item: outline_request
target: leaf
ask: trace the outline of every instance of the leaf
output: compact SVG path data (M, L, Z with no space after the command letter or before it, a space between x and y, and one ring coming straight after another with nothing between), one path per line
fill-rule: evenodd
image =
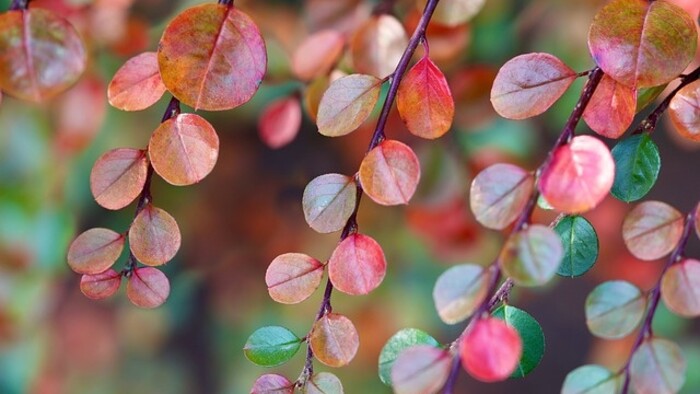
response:
M148 204L140 211L132 223L129 232L129 242L131 251L136 258L142 263L151 266L156 266L164 264L173 258L179 249L181 241L181 237L178 225L174 218L167 212L150 204Z
M109 85L107 92L109 103L116 108L126 111L137 111L145 109L156 103L162 96L165 92L166 88L161 79L158 63L157 53L153 52L145 52L127 60L125 64L117 71Z
M516 369L522 354L522 341L517 331L498 318L486 317L476 321L473 326L462 339L460 343L460 356L465 370L475 379L485 382L493 382L507 379Z
M373 15L356 30L350 41L350 53L354 70L359 73L372 75L379 78L384 78L393 72L398 64L404 49L408 44L408 38L401 22L395 17L389 14Z
M104 228L92 228L79 235L70 245L67 256L67 260L70 267L73 271L80 274L93 275L99 274L108 270L116 261L120 255L123 249L125 240L124 236L112 230Z
M342 384L336 375L328 372L320 372L312 375L310 380L308 380L302 391L303 394L343 394L344 392Z
M420 164L416 155L410 147L398 141L392 140L385 140L369 152L362 161L359 171L359 179L365 193L375 202L382 205L392 205L407 204L417 189L420 177Z
M595 90L583 114L583 118L588 126L597 133L605 137L615 139L621 137L627 129L632 123L636 112L637 98L637 94L636 89L619 83L605 73L599 84Z
M163 304L169 296L170 290L169 282L166 276L158 269L151 267L142 267L134 270L129 277L127 284L127 296L132 303L137 306L143 308L154 308Z
M380 245L375 240L368 236L356 233L350 235L340 242L330 257L328 264L328 275L335 288L342 292L352 295L361 295L366 294L378 287L381 283L386 273L386 260Z
M352 74L333 81L323 95L319 104L316 119L320 134L331 137L336 137L348 134L356 129L369 117L379 98L382 81L370 75Z
M665 90L668 84L663 84L657 86L645 88L641 88L637 90L637 100L636 113L640 112L656 100L661 93Z
M547 226L535 224L511 236L506 243L500 257L503 272L514 280L516 284L523 286L540 286L548 282L556 273L564 255L564 251L562 243L556 232Z
M525 207L533 191L535 181L533 175L519 167L511 164L497 163L480 172L472 182L470 192L470 203L471 209L478 222L490 229L500 230L504 229L516 220Z
M265 74L267 66L267 57L265 44L258 28L249 16L235 8L217 4L204 4L186 9L174 18L166 28L160 41L158 53L159 66L163 82L170 92L183 103L194 108L212 111L232 109L249 101L257 90Z
M516 329L522 341L523 347L522 353L516 369L510 377L523 377L527 375L538 366L543 356L545 349L545 338L540 325L533 317L526 312L513 306L504 304L492 312L492 316L505 321L507 325Z
M338 60L342 54L345 43L345 39L341 33L337 31L328 29L319 31L305 38L303 42L296 48L292 57L291 66L293 72L299 79L308 81L323 75L327 75Z
M379 356L378 367L378 371L380 379L385 385L392 386L392 382L391 378L392 370L396 360L403 351L417 345L429 345L438 349L439 343L433 337L421 330L413 328L407 328L399 331L390 338L382 348Z
M302 203L305 220L311 228L320 233L328 233L341 230L345 225L355 209L357 193L357 188L353 178L340 174L324 174L313 179L306 187L303 194Z
M443 321L448 324L455 324L462 321L471 315L478 307L482 301L486 298L490 279L490 274L481 267L473 264L462 264L450 268L441 274L437 280L433 292L433 298L438 314Z
M394 393L399 394L413 394L436 393L445 383L450 373L452 361L452 357L449 352L431 345L417 345L409 348L401 352L396 359L391 370L391 380Z
M195 114L180 114L161 123L151 136L148 148L152 166L157 173L169 183L178 186L189 185L199 182L211 172L215 165L218 158L219 140L215 130L205 119Z
M546 111L553 103L557 101L574 81L577 76L575 72L555 56L545 53L529 53L515 57L504 64L499 71L494 81L491 92L491 101L494 108L499 115L511 119L524 119L538 115Z
M661 295L668 309L681 316L690 318L700 316L700 261L692 259L686 259L671 266L662 277L661 286Z
M296 354L300 347L302 340L292 332L286 328L279 326L267 326L258 329L249 337L243 349L247 359L258 365L268 367L274 367L283 364L292 358Z
M556 225L554 229L561 239L564 250L564 256L557 272L558 275L573 278L585 274L595 263L597 259L599 251L599 241L595 230L589 221L583 217L574 215L562 218Z
M76 82L86 68L86 51L78 33L68 21L48 10L37 8L26 10L5 12L0 15L0 51L3 55L0 59L0 88L6 93L21 99L38 103L50 99L68 88Z
M322 97L330 85L330 78L327 76L322 76L315 79L308 84L304 90L303 93L304 106L307 114L311 120L315 123L317 122L317 115Z
M355 356L359 347L359 337L357 331L351 321L346 317L342 315L334 313L329 313L318 319L314 325L308 340L315 357L322 363L331 367L340 367L348 364Z
M265 278L269 293L272 299L278 302L288 304L293 304L301 302L308 298L319 287L323 275L324 265L316 259L301 253L285 253L275 258L268 267Z
M629 202L639 200L648 193L656 182L661 167L658 147L648 135L644 133L631 136L617 143L611 152L615 163L615 178L611 191L612 195L622 201Z
M297 97L291 97L283 98L269 103L260 115L258 123L258 129L261 140L269 147L273 149L278 149L292 142L297 135L301 126L302 116L301 109L301 105Z
M438 4L431 19L436 23L448 26L454 26L465 23L474 17L483 7L485 0L441 0ZM425 6L427 0L418 0L417 3L421 11Z
M293 394L294 390L294 383L290 382L286 377L278 374L265 374L257 378L249 394Z
M396 98L397 108L402 119L411 133L422 138L433 139L441 137L450 129L454 116L455 107L451 92L446 79L442 72L429 57L425 56L408 71L399 85Z
M557 149L552 160L541 176L539 188L544 197L554 208L569 214L583 213L597 206L609 192L613 184L615 171L615 164L610 152L604 143L594 137L584 135L573 138L570 143Z
M147 175L148 163L145 151L135 149L119 148L107 152L98 158L93 167L90 176L90 185L91 191L97 203L107 209L116 210L126 207L141 193L146 181Z
M630 252L636 257L643 260L653 260L661 258L670 253L678 243L682 235L684 223L684 216L670 205L657 201L645 201L637 206L626 215L622 228L622 233L625 244Z
M666 339L652 337L645 340L632 356L630 363L630 381L637 394L673 394L679 392L684 383L687 365L681 349L678 345Z
M83 275L80 282L80 291L87 297L94 300L100 300L110 297L118 291L121 281L121 274L112 269L109 269L104 272L92 275Z
M567 375L562 388L561 394L617 394L620 387L619 375L615 375L607 369L598 365L585 365L575 369Z
M629 282L618 280L605 282L597 286L587 297L585 305L586 324L593 335L608 339L616 339L625 337L629 334L638 326L645 314L646 301L640 290Z
M675 95L671 100L669 106L669 112L670 118L677 132L682 136L693 141L700 141L700 81L695 81L685 86L679 91Z
M681 8L666 1L650 2L643 0L613 0L601 9L594 18L589 31L588 44L590 52L595 61L604 72L619 82L630 87L649 87L667 83L679 75L688 65L695 56L697 41L696 25L692 18Z

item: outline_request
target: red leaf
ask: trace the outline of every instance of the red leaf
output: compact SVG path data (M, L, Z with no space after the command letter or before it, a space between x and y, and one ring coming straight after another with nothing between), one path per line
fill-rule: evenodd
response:
M626 215L622 228L622 233L625 244L630 252L636 257L643 260L653 260L663 257L671 252L681 239L684 225L684 216L673 207L665 203L657 201L645 201L637 206Z
M129 242L131 251L138 260L144 264L154 266L165 264L174 257L180 247L181 237L177 223L173 217L165 211L150 204L143 208L133 221L129 230Z
M309 256L298 253L286 253L275 258L267 269L265 279L269 293L272 299L280 303L291 304L302 302L312 294L320 284L323 275L324 265L317 260Z
M498 318L489 317L477 321L460 342L460 353L463 365L467 372L475 378L485 382L493 382L507 379L517 367L522 351L522 341L517 331Z
M301 106L298 98L294 97L288 97L271 102L260 114L258 125L258 131L263 142L269 147L275 149L281 148L294 140L300 129L302 119Z
M86 231L81 234L71 243L67 256L68 263L72 270L81 274L94 275L104 272L113 265L121 253L124 245L125 238L120 234L112 230L101 228L94 228Z
M420 178L420 165L417 157L411 148L401 142L393 140L385 140L367 154L361 164L359 171L360 182L366 194L377 203L384 205L390 205L407 204L415 192Z
M162 81L159 70L157 54L154 52L145 52L130 59L117 71L109 85L108 90L108 98L111 105L119 109L127 111L136 111L145 109L156 103L162 96L165 92L166 88Z
M452 358L449 353L442 349L428 345L419 345L408 348L400 353L394 363L391 372L391 383L396 394L415 394L434 393L442 387L446 381L449 375L452 362Z
M142 267L134 270L131 274L127 283L127 296L134 305L144 308L154 308L162 305L169 296L170 288L169 282L166 276L158 269L151 267Z
M112 269L108 269L107 271L93 275L83 275L80 282L80 289L83 294L90 299L99 300L110 297L118 291L121 281L121 274Z
M692 259L687 259L670 267L664 275L661 284L661 294L667 307L675 313L685 317L695 317L700 316L700 261Z
M684 137L694 141L700 141L700 81L695 81L679 90L669 103L669 112L670 118L677 132Z
M340 367L348 364L355 356L359 347L359 337L357 331L351 321L346 317L342 315L334 313L328 313L316 322L313 327L308 339L314 355L321 363L331 367Z
M145 152L141 150L124 148L120 148L106 152L96 162L91 172L90 179L90 185L92 193L97 203L108 209L116 210L126 207L140 194L146 181L148 165Z
M295 51L292 60L292 70L299 79L305 80L309 80L328 73L341 55L345 44L345 40L342 34L333 30L322 30L311 35L304 40Z
M335 288L347 294L356 295L366 294L378 287L386 273L386 260L380 245L371 237L361 234L353 234L341 241L332 254L328 262L329 272L329 277Z
M293 394L294 390L294 383L290 382L286 377L278 374L264 374L256 380L249 394Z
M608 138L619 138L632 123L636 112L637 100L637 92L635 88L628 87L617 82L612 78L605 74L593 94L583 114L583 118L588 126L597 133Z

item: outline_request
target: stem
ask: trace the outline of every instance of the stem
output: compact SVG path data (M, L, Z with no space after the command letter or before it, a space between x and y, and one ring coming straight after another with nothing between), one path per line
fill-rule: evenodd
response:
M28 9L28 5L30 0L12 0L11 4L10 5L9 10L24 10Z
M228 7L232 7L233 5L233 0L218 0L218 4L224 5Z
M687 214L685 224L681 238L668 259L656 283L650 294L650 302L645 319L636 339L626 363L621 372L625 374L624 382L621 393L626 394L628 393L630 382L630 368L632 356L641 346L645 340L653 335L652 326L654 316L659 304L661 293L661 282L664 275L671 266L682 259L688 241L694 224L697 206Z

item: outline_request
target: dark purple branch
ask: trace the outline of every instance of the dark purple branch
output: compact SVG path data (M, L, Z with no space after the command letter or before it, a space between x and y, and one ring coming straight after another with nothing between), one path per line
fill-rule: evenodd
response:
M9 10L24 10L28 9L29 1L31 0L12 0L11 4L10 5Z
M218 4L224 5L228 7L229 7L233 6L233 0L218 0Z

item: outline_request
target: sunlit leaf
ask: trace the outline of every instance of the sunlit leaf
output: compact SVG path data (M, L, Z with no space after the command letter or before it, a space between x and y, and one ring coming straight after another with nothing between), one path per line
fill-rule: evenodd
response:
M275 258L270 264L265 275L265 279L269 293L272 299L280 303L291 304L302 302L312 294L321 283L324 267L322 263L312 257L299 253L285 253Z
M686 362L681 349L677 344L665 339L653 337L644 341L631 358L630 367L630 375L631 385L637 394L673 394L679 392L685 382Z
M80 282L80 289L83 294L90 299L99 300L110 297L118 291L121 281L122 274L112 269L108 269L107 271L92 275L83 275Z
M352 57L352 63L356 72L372 75L379 78L383 78L392 73L396 67L408 43L408 38L402 24L393 16L389 14L374 15L357 29L350 42L350 53Z
M541 192L546 199L554 208L569 214L582 213L591 209L598 205L610 191L614 180L615 170L615 164L610 152L603 142L592 136L582 135L573 138L570 143L559 148L555 151L554 158L542 175L539 186Z
M300 347L302 340L292 332L286 328L279 326L268 326L257 329L249 338L244 346L244 354L250 361L258 365L268 367L272 367L280 365L288 361L296 354Z
M137 306L143 308L154 308L163 304L169 296L170 290L170 285L166 276L158 269L151 267L142 267L134 270L129 277L127 284L127 296L132 303Z
M443 73L426 55L414 65L405 75L399 86L396 99L397 108L402 119L411 133L423 138L433 139L442 136L450 129L454 116L454 101L447 82Z
M257 378L249 394L293 394L294 390L294 383L290 382L286 377L278 374L265 374Z
M599 285L588 295L585 305L586 322L591 333L602 338L613 339L625 337L635 329L641 321L645 313L646 301L644 296L637 287L626 281L617 280L605 282Z
M471 209L479 223L491 229L502 230L515 221L526 205L534 188L534 176L530 173L517 166L511 164L497 163L480 172L473 180L470 191L470 203Z
M697 43L696 23L682 8L665 1L651 2L644 0L613 0L601 9L595 16L590 28L588 40L589 49L598 66L607 74L622 84L632 87L646 87L664 84L679 75L688 65L695 55Z
M420 178L420 164L416 155L410 147L398 141L392 140L385 140L369 152L362 161L359 171L359 179L365 193L376 202L383 205L392 205L407 204L415 192Z
M504 304L492 312L492 316L505 321L510 326L516 329L519 335L522 340L523 346L522 354L518 363L518 366L510 377L524 377L538 366L543 356L545 349L545 338L540 325L531 315L524 311L515 307Z
M322 96L317 113L317 122L319 133L326 136L335 137L345 135L357 129L368 117L378 101L382 83L380 79L369 75L353 74L341 78L333 82Z
M700 316L700 261L692 259L687 259L671 266L663 276L661 284L661 295L668 309L679 315L686 317L695 317Z
M355 356L359 347L359 337L357 331L351 321L346 317L342 315L334 313L328 313L316 322L308 339L310 345L316 358L322 363L331 367L340 367L348 364Z
M559 99L576 78L576 73L560 60L551 54L543 53L528 53L514 58L505 63L499 71L494 81L491 92L491 101L495 110L503 117L511 119L523 119L538 115L544 112L555 102Z
M397 358L404 350L417 345L429 345L437 348L440 344L433 337L421 330L413 328L407 328L399 331L390 338L383 347L379 356L378 367L380 380L388 386L392 386L391 376L393 366Z
M299 79L306 80L310 80L328 73L341 55L345 44L345 39L340 32L333 30L321 30L307 37L299 46L293 54L291 66L294 73Z
M214 167L218 158L219 140L215 130L205 119L195 114L181 114L162 122L152 135L149 144L149 153L152 165L156 172L168 182L177 186L194 184L200 181L209 174Z
M511 236L504 247L500 258L504 273L513 279L516 284L523 286L539 286L545 284L555 275L564 255L564 249L560 238L555 231L545 225L534 224Z
M597 259L599 251L599 244L597 235L591 223L582 216L566 216L559 221L554 228L555 232L560 236L564 250L564 256L560 265L557 271L558 275L572 278L578 276L585 274L595 263Z
M258 129L261 140L269 147L273 149L278 149L290 143L297 135L301 126L302 116L301 109L301 105L297 97L291 97L283 98L269 103L260 115L258 123Z
M455 324L469 317L477 308L487 295L488 285L490 278L489 273L480 266L472 264L463 264L454 266L442 273L436 282L433 292L433 298L438 314L443 321L448 324Z
M328 372L322 372L316 373L307 382L302 391L303 394L343 394L344 392L342 384L337 376Z
M561 394L617 394L620 385L617 376L607 369L598 365L584 365L568 373L563 384Z
M134 220L129 230L129 243L131 251L138 260L144 264L152 266L156 266L164 264L173 258L179 249L181 241L181 237L178 225L174 218L167 212L148 203L139 213Z
M93 195L98 204L108 209L117 210L125 207L138 197L144 186L147 175L148 163L145 151L135 149L119 148L107 152L98 158L93 167L90 176L90 187Z
M349 236L339 243L329 259L328 266L328 275L335 288L342 292L353 295L359 295L366 294L378 287L386 273L386 260L381 247L375 240L368 236L356 233Z
M516 369L522 354L522 341L517 331L502 320L497 318L488 317L477 320L460 342L460 354L463 366L468 373L476 379L485 382L493 382L507 379Z
M615 178L610 194L623 201L628 202L639 200L647 194L656 182L661 167L659 151L657 146L648 134L644 133L631 136L617 143L611 152L615 163Z
M342 230L354 210L356 202L357 189L353 178L340 174L324 174L313 179L306 187L303 194L302 203L305 219L311 228L320 233L327 233Z
M145 52L130 59L117 71L109 85L107 93L110 104L119 109L127 111L136 111L145 109L156 103L162 96L165 92L166 88L162 81L159 70L157 54L154 52Z
M71 244L68 251L67 258L68 263L72 270L81 274L94 275L104 272L114 264L120 255L124 247L125 237L121 234L109 229L103 228L92 228L79 235Z
M3 92L22 99L37 102L44 101L67 89L76 82L86 68L86 52L80 36L69 22L50 11L38 7L27 10L8 11L0 14L0 85Z
M449 352L430 345L418 345L409 348L401 352L396 359L391 370L391 380L394 393L399 394L414 394L435 393L443 386L449 375L452 362L452 357Z
M623 239L630 252L636 257L643 260L654 260L663 257L672 251L682 236L684 221L683 215L670 205L659 201L645 201L637 206L627 214L623 223L622 230Z
M182 12L172 20L166 28L160 41L158 53L158 60L163 83L174 96L184 103L196 109L215 110L224 110L233 108L245 103L254 95L262 81L267 65L267 58L265 44L256 24L244 13L233 7L211 3L192 7Z
M436 7L432 20L437 23L449 26L455 26L466 22L473 18L482 8L485 3L485 0L441 0ZM428 0L417 0L418 7L422 10Z
M684 137L694 141L700 141L700 81L694 81L694 82L682 88L671 100L669 107L669 112L670 118L677 132Z
M624 85L617 82L608 75L604 75L594 92L583 114L583 119L590 128L600 135L610 138L619 138L627 129L632 123L636 110L636 105L637 93L635 88Z

